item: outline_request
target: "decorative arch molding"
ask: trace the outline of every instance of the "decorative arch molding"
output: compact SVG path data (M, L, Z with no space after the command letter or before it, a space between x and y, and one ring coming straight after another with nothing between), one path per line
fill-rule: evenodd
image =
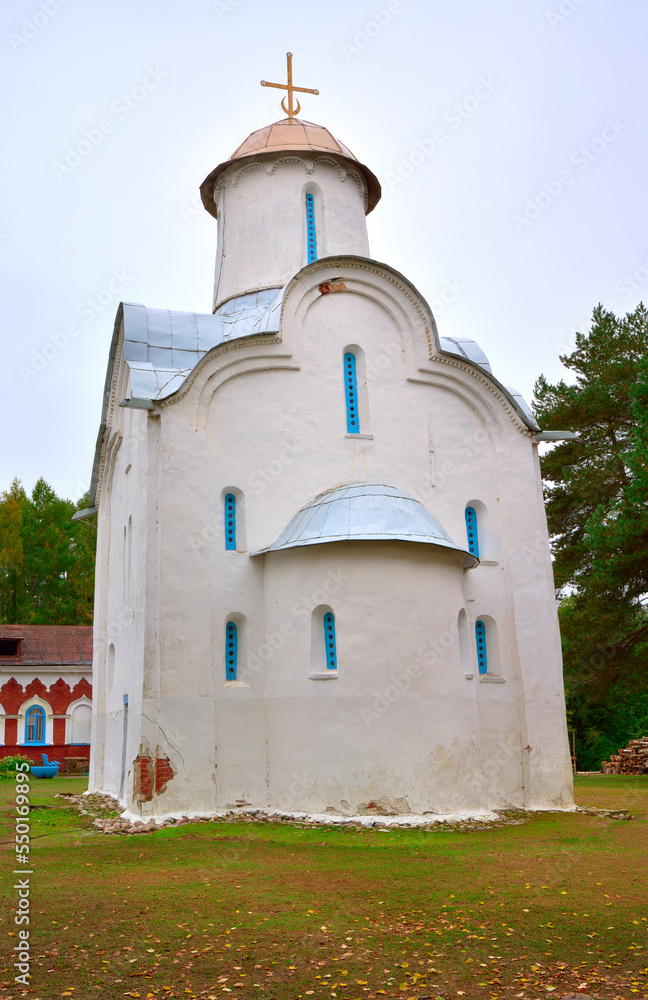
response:
M118 421L116 415L119 411L117 396L121 400L125 396L119 394L123 387L124 380L127 376L127 367L123 362L123 349L125 326L122 303L119 305L116 321L116 329L112 339L115 353L112 368L109 363L109 372L119 372L119 377L112 380L109 393L97 472L97 483L93 503L98 506L105 482L110 482L114 465L114 460L122 438L121 430L114 426ZM105 393L110 387L106 385Z
M115 421L116 416L119 412L117 401L118 394L122 388L126 374L125 370L127 366L123 364L123 357L125 333L125 321L121 304L116 319L117 330L114 339L114 355L113 372L119 372L119 377L113 381L106 412L106 427L110 429Z
M320 287L342 273L347 291L366 296L383 308L399 330L404 331L404 342L409 370L415 371L431 357L439 358L438 335L435 322L425 302L403 277L386 266L358 257L331 257L318 259L302 268L288 284L284 292L279 335L236 339L216 346L198 363L177 392L156 404L159 411L198 391L195 428L204 429L210 396L229 378L248 372L281 367L297 369L301 366L302 341L300 333L302 321L309 307L322 296Z
M421 367L417 376L410 376L410 380L442 387L462 397L467 404L484 420L488 415L488 423L492 433L500 435L499 441L501 447L504 443L505 426L512 424L516 430L532 439L535 434L524 422L506 395L491 381L486 373L480 371L476 366L452 357L442 356L434 360L434 366L428 364Z
M461 399L488 436L494 449L499 450L505 448L507 427L513 422L517 431L526 430L516 419L515 411L504 405L507 400L501 399L499 407L494 397L483 391L481 385L475 383L470 371L461 374L445 370L442 361L440 366L430 371L426 378L421 372L417 377L410 376L410 381L444 390Z
M193 425L195 430L201 431L205 429L211 396L226 382L233 378L252 372L258 372L281 368L294 370L301 367L291 361L291 354L287 352L276 336L247 338L225 343L214 348L198 363L178 393L157 403L159 410L186 398L188 403L194 403Z
M287 285L283 296L281 331L282 339L292 347L298 356L301 352L301 338L299 334L304 317L309 307L323 295L322 286L328 284L332 286L331 292L350 292L365 296L383 308L398 329L404 332L403 344L408 369L415 372L422 363L440 356L439 339L435 321L427 303L412 285L398 272L383 264L358 256L321 257L300 270Z
M367 187L362 178L360 172L352 168L347 170L347 176L354 179L360 191L364 196L365 212L368 207L368 194Z
M99 473L96 494L96 505L98 505L104 488L109 488L112 482L116 458L123 439L122 433L120 429L110 429L106 428L99 467Z
M365 295L382 307L402 334L406 368L410 379L426 384L443 386L462 397L488 426L499 445L503 445L506 426L512 423L517 431L531 438L535 432L528 428L498 383L472 363L441 352L437 327L427 302L404 277L386 265L359 256L321 258L308 264L293 277L284 290L279 334L236 339L216 346L201 359L176 393L156 403L161 410L191 396L195 397L194 425L196 430L204 430L211 396L229 379L245 373L281 368L296 370L301 367L302 345L301 329L307 310L323 296L322 285L344 285L333 292Z
M405 338L406 362L410 378L426 381L419 376L426 373L439 375L442 371L456 382L450 387L456 392L460 382L466 393L472 393L477 408L487 407L502 429L504 412L518 431L531 439L535 433L526 424L498 382L475 364L441 351L437 325L427 301L405 277L387 265L357 256L321 258L307 265L286 285L282 307L281 334L284 341L292 345L298 357L301 346L291 334L299 329L308 308L321 294L322 272L330 274L329 284L345 283L345 291L368 295L386 310L398 328L410 334L410 344ZM301 293L295 302L295 287L301 288ZM355 274L356 280L349 281L349 273ZM483 391L475 392L476 385Z
M333 167L337 174L339 180L342 184L350 177L355 183L363 200L366 213L368 206L368 192L367 187L359 171L351 167L342 166L334 157L326 155L308 156L301 156L297 154L289 154L270 159L257 159L240 166L233 164L231 168L221 174L213 189L213 199L216 204L218 194L229 185L235 188L239 186L242 176L250 170L259 169L263 170L269 178L273 176L280 165L288 163L295 163L303 167L307 174L312 175L317 164L325 164Z

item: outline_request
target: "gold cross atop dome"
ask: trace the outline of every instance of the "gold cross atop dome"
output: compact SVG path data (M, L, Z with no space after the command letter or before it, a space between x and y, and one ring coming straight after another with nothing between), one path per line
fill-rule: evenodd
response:
M294 86L292 80L292 53L287 52L287 84L270 83L264 80L260 81L262 86L288 90L288 105L286 108L285 98L282 98L281 105L283 110L291 119L297 116L302 108L298 100L295 102L293 96L295 92L308 93L318 95L318 90Z

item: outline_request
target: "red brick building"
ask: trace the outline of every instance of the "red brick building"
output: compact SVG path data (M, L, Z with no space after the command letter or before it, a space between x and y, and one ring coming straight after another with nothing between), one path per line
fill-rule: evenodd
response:
M92 692L92 626L44 626L0 625L0 758L19 752L40 763L42 752L63 764L65 757L89 757Z

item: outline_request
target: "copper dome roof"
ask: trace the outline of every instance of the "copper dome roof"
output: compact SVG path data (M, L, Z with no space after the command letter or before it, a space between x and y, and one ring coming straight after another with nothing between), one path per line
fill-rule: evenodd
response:
M372 172L356 158L346 146L334 138L332 134L324 127L295 118L286 118L251 133L229 158L212 171L203 182L200 189L203 203L208 212L216 217L216 207L213 201L213 185L220 174L236 161L262 157L268 157L278 152L310 152L327 153L358 169L363 176L367 185L368 195L367 213L373 210L381 195L380 183Z

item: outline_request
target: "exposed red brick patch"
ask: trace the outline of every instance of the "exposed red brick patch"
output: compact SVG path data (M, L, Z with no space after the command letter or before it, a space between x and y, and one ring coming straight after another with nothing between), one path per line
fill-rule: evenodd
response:
M134 769L134 801L139 802L150 801L153 796L153 785L154 773L153 762L150 756L147 756L140 753L133 763Z
M333 292L337 292L348 289L344 282L340 280L336 282L326 282L319 285L319 292L323 295Z
M134 798L136 802L152 801L153 794L162 794L166 789L167 783L174 777L176 772L169 758L158 747L156 751L157 755L155 759L141 752L134 762Z
M158 746L157 753L157 757L155 763L155 790L156 794L162 794L166 789L167 783L174 777L176 772L173 767L169 758L161 752Z

